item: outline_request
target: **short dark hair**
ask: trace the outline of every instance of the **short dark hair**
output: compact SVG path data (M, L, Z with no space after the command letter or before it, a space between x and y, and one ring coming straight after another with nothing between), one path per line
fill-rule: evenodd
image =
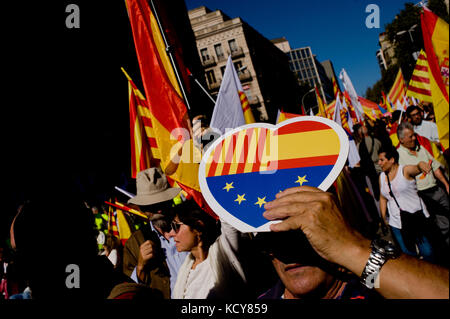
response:
M220 234L220 224L210 215L204 211L192 200L189 200L175 207L176 213L181 222L190 227L191 229L199 231L201 233L200 237L204 245L207 247L214 243L214 242Z
M409 106L406 110L406 113L409 118L411 117L410 115L414 110L418 110L420 114L422 111L423 110L419 107L415 105L411 105L413 106Z
M378 154L385 153L385 157L389 160L393 158L395 163L398 163L399 158L399 154L396 148L391 146L384 146L379 149Z

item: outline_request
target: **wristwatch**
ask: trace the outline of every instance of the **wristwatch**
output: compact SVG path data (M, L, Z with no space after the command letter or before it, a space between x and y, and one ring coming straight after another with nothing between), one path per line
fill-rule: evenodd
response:
M374 288L377 282L377 278L382 267L388 259L394 259L398 257L400 253L400 251L397 246L394 242L385 240L380 238L376 238L371 243L371 252L369 258L360 278L361 283L370 289Z

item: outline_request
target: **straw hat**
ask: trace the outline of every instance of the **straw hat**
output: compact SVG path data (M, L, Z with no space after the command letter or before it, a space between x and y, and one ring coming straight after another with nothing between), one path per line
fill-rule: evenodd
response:
M174 198L182 190L179 188L171 188L168 183L165 175L160 168L154 168L154 167L139 172L137 176L136 182L137 194L136 196L128 200L128 204L133 204L145 206L154 204L170 200Z

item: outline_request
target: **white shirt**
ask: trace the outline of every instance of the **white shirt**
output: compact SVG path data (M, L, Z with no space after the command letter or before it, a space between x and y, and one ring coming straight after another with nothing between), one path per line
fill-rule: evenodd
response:
M415 179L411 180L406 179L403 174L404 165L399 165L395 178L390 181L391 185L392 191L401 209L408 212L413 213L422 209L426 218L430 216L423 201L419 197L417 193L417 188ZM381 194L388 200L387 205L389 213L388 221L390 226L400 229L402 228L400 216L400 211L393 197L389 193L389 187L385 173L383 171L380 175Z
M184 287L183 299L205 299L208 295L213 287L214 287L215 281L214 275L210 266L209 263L208 257L202 262L197 265L194 269L190 269ZM193 260L188 264L192 265ZM188 257L192 258L191 256Z
M425 121L423 119L420 125L414 125L414 129L415 133L416 133L430 140L430 141L439 143L439 138L438 133L437 126L434 122L430 121Z

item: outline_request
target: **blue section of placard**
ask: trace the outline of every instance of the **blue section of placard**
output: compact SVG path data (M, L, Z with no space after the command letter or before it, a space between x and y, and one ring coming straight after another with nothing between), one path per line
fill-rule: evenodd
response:
M334 165L327 165L325 166L306 167L287 169L282 169L274 171L247 173L219 176L207 177L206 180L211 193L219 204L230 214L251 226L257 228L269 222L262 215L265 210L264 203L274 200L277 193L286 189L298 186L307 186L318 187L329 174Z

